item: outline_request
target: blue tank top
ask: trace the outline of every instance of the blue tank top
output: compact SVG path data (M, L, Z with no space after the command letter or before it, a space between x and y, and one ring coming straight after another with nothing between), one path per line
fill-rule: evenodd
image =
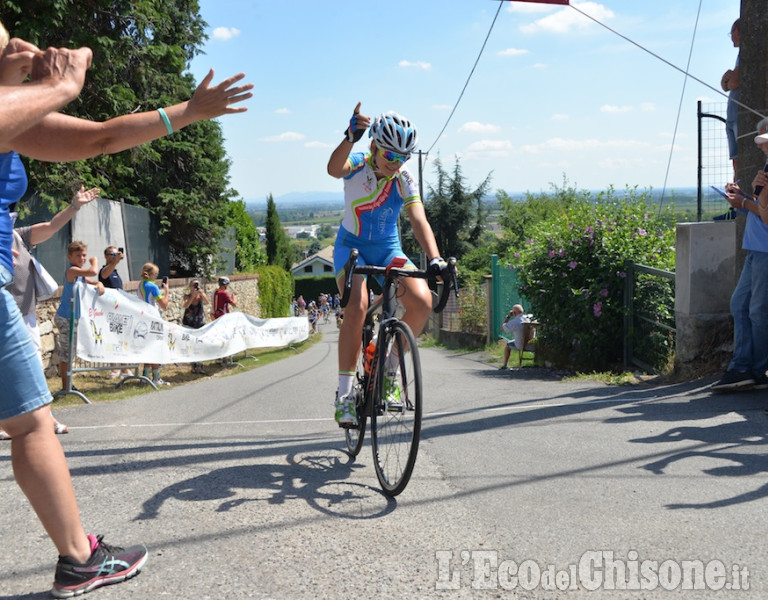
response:
M13 224L11 220L9 206L21 199L26 191L28 183L26 172L19 156L16 152L0 153L0 263L13 273L13 257L11 252L13 240Z

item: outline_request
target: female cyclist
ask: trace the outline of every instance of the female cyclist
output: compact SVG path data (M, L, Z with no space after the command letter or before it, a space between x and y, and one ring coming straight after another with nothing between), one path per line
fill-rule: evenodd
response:
M446 263L441 257L418 191L418 184L404 165L417 145L417 132L409 120L393 112L385 113L373 119L360 113L361 103L357 103L344 138L331 155L327 168L329 175L344 179L345 210L334 248L334 267L339 288L342 292L345 278L344 268L352 248L359 249L358 264L387 266L397 257L408 258L402 250L397 224L399 213L405 207L414 235L429 259L430 269L436 274L442 273ZM354 275L350 299L344 311L344 318L340 329L338 349L339 380L335 406L335 419L342 428L356 425L354 401L350 397L354 383L355 370L369 297L365 276ZM406 311L403 319L417 337L422 331L430 313L432 302L430 290L423 279L403 278L399 298ZM385 381L386 400L391 408L397 407L400 401L396 378L392 373ZM371 140L368 152L351 153L354 145L368 129ZM409 259L406 267L416 268ZM398 369L396 363L386 368Z

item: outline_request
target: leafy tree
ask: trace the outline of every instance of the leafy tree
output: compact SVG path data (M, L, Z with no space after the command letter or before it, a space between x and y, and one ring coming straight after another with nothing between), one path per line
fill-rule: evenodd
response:
M63 109L68 114L100 121L131 112L151 110L189 99L197 85L186 68L206 38L197 0L6 0L0 7L0 18L12 34L41 46L91 47L94 53L94 60L80 97ZM171 262L179 262L185 270L204 273L209 265L208 257L217 254L227 216L227 201L236 194L229 189L228 162L225 155L220 124L213 121L204 121L189 126L155 142L116 154L65 164L57 164L29 161L30 188L48 199L53 209L58 209L53 199L68 196L61 192L81 183L102 188L103 196L146 207L160 217L161 231L168 233L171 245Z
M293 252L286 234L281 225L276 206L272 195L270 194L267 199L266 232L266 244L267 260L268 264L278 266L290 271L293 261Z
M443 256L453 256L460 258L475 246L485 227L485 215L483 210L482 201L490 186L491 173L474 191L467 188L462 173L459 159L457 157L452 174L446 172L439 157L435 162L437 181L435 186L430 185L425 202L425 208L428 219L434 232L438 246ZM408 254L417 254L419 249L409 225L406 218L401 223L404 248Z
M228 207L227 225L235 227L236 234L235 267L238 272L252 272L259 266L267 264L266 254L260 243L258 230L248 213L244 202L240 200L229 202Z

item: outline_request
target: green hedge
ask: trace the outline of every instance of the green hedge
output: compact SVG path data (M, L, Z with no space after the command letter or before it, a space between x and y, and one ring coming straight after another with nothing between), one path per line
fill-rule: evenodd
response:
M256 269L256 272L259 276L259 301L261 308L262 318L270 318L291 316L290 311L293 286L293 277L290 272L275 266L263 266Z

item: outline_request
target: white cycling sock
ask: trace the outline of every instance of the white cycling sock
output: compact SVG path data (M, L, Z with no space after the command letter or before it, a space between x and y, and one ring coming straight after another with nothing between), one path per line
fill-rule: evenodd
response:
M355 376L354 373L340 372L339 375L338 394L338 398L343 398L341 397L348 396L351 392L354 384L354 380Z

